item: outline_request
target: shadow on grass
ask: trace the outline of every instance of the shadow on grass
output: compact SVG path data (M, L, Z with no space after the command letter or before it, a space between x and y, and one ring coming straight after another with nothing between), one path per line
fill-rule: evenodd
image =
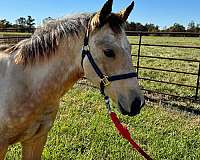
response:
M200 115L200 111L199 104L197 102L187 101L183 101L185 100L179 101L181 100L177 98L169 99L156 99L151 97L145 96L145 99L148 101L155 103L159 103L161 107L167 108L178 111L185 112L191 114L200 116L198 115ZM197 108L193 106L198 106Z

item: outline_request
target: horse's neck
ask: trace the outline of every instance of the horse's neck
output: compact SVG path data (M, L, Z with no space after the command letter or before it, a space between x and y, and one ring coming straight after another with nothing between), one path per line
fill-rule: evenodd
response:
M33 83L33 87L39 96L46 96L43 98L48 99L52 99L59 98L79 80L83 75L83 70L81 66L81 49L83 41L84 35L85 34L81 33L78 38L68 38L68 40L64 39L63 40L60 44L54 56L45 64L36 65L32 70Z

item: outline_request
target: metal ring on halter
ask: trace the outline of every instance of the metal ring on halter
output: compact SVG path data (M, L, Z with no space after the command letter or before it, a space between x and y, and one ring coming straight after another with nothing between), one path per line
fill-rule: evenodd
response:
M109 77L105 75L104 76L101 80L101 81L105 87L109 86L111 83L108 79Z
M91 50L90 49L89 45L85 45L87 46L83 46L82 50L87 51Z

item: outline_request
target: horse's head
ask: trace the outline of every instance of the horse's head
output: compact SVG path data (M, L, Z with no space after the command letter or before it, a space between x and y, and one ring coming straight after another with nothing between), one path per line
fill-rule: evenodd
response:
M127 19L133 8L134 3L124 10L116 14L115 13L111 13L112 9L112 0L108 0L104 5L100 12L96 13L93 17L90 22L90 37L89 41L90 51L96 63L100 69L104 74L109 76L123 74L132 72L133 68L131 54L131 46L129 43L124 30L123 27ZM110 85L105 88L105 93L111 97L113 101L117 103L122 114L128 115L132 116L138 114L140 110L144 103L144 99L142 95L138 85L138 81L136 77L126 79L112 82ZM85 76L91 81L95 84L99 86L100 80L90 63L86 57L83 64L85 72Z

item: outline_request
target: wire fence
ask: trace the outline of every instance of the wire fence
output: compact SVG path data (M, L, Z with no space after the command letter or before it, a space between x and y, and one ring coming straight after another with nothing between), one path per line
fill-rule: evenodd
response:
M0 28L0 32L13 32L26 33L33 33L35 30L35 28L34 28L20 27L20 26L16 28Z
M137 54L133 54L132 56L137 58L137 62L135 66L137 70L138 78L138 79L154 83L166 84L178 86L195 89L195 92L193 96L190 96L186 95L182 96L175 94L170 94L166 92L161 92L156 90L152 90L148 88L143 88L144 91L151 93L155 93L163 95L169 96L174 99L174 98L179 99L185 100L189 100L195 103L199 103L200 101L199 93L200 87L199 81L200 79L200 60L198 59L190 59L178 58L170 57L156 56L141 54L142 52L141 51L142 47L153 47L172 48L191 49L200 50L200 46L177 45L153 44L142 43L142 38L145 36L153 35L160 36L166 35L175 36L182 36L186 37L192 34L192 35L196 35L196 37L200 37L200 33L190 33L180 32L176 33L162 32L155 33L145 32L133 32L129 31L128 33L127 31L127 36L138 36L139 38L139 42L137 43L131 43L132 46L138 46L138 50ZM172 69L164 69L151 67L141 66L140 63L142 58L151 59L169 60L172 61L180 61L186 63L195 63L197 72L192 72L180 71ZM190 85L186 84L167 81L163 80L159 80L147 77L142 77L140 73L143 70L156 71L161 72L183 74L188 75L192 75L196 77L196 83Z
M13 44L25 39L30 37L30 35L24 35L18 36L14 36L10 35L12 36L4 36L0 37L0 44Z

